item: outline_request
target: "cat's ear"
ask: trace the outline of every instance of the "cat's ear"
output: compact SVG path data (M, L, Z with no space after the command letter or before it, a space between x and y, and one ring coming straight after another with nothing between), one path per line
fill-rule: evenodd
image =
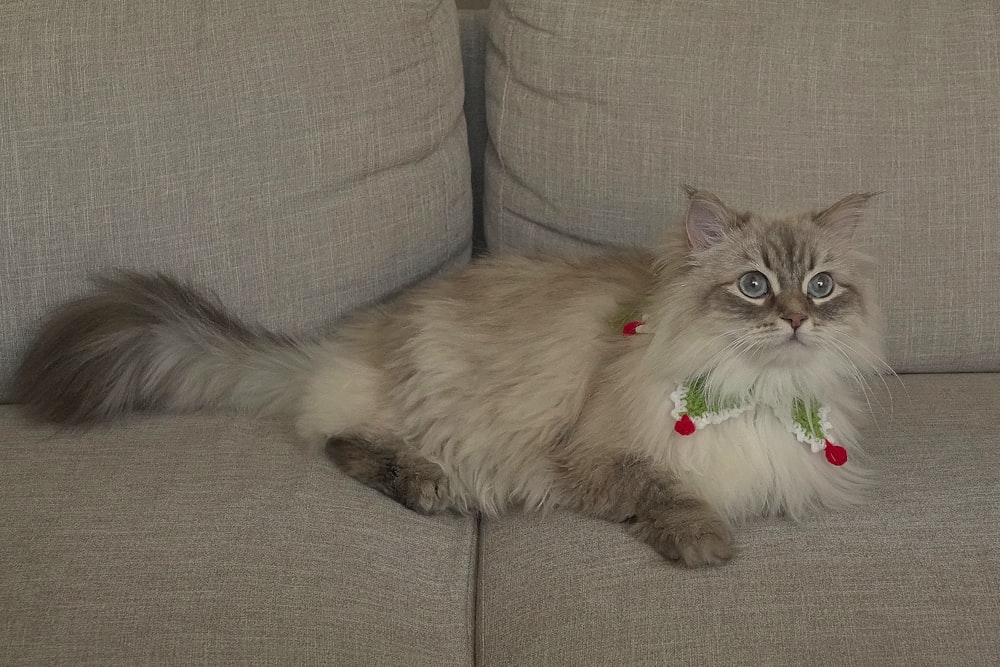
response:
M843 198L828 208L814 215L813 219L815 223L829 233L831 237L844 242L850 242L862 220L867 203L876 193L854 193Z
M735 224L735 217L726 207L718 197L706 191L685 187L688 198L688 206L685 221L688 240L694 250L703 250L713 247L725 238L727 231Z

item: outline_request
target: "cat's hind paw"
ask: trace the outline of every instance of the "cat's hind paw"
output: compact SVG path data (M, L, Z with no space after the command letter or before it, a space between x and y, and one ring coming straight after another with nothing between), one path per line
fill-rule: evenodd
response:
M422 514L435 514L452 509L448 479L439 465L427 459L417 451L401 442L369 439L349 436L336 436L328 439L326 449L328 456L347 474L370 487L379 491L409 509Z

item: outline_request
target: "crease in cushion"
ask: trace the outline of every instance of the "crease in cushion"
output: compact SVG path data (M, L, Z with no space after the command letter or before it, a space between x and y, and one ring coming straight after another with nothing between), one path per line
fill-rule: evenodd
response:
M471 199L458 20L454 3L326 0L280 3L264 0L221 4L190 0L161 4L85 3L64 7L33 0L12 4L0 26L2 92L0 112L0 392L43 311L86 289L85 276L112 267L169 271L213 290L241 315L287 332L311 331L353 307L377 300L423 277L466 261L471 249Z
M1000 225L996 224L1000 201L1000 85L1000 8L993 2L898 1L886 3L808 3L707 1L593 3L586 0L497 0L492 3L487 71L487 106L491 139L486 158L485 227L490 248L535 251L586 249L596 244L630 246L649 244L683 212L682 183L707 188L739 208L821 207L852 191L878 191L860 238L877 260L877 283L888 320L889 361L897 371L1000 371L1000 301L989 296L1000 291Z

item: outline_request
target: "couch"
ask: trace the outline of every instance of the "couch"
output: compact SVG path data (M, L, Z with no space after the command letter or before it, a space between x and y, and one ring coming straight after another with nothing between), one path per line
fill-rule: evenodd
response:
M489 252L585 251L596 246L649 244L681 210L684 183L711 189L738 207L818 206L854 190L879 190L862 236L874 257L887 323L891 375L869 387L872 421L865 434L879 477L867 506L794 524L780 519L753 521L738 532L739 554L725 567L688 571L667 564L616 526L564 513L490 518L416 515L341 474L284 422L229 414L145 415L77 430L30 422L14 404L0 405L0 664L671 665L985 665L1000 662L1000 75L1000 9L988 0L864 2L495 0L487 11L457 11L451 0L299 0L50 3L26 0L6 5L0 32L0 389L9 404L8 378L45 310L87 289L86 275L113 266L169 271L215 291L238 315L293 334L321 333L343 313Z

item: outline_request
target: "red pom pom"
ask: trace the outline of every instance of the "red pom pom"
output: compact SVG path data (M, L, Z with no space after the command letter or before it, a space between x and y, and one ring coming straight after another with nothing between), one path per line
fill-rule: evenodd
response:
M827 439L825 453L828 462L836 466L840 466L845 464L848 458L847 452L844 447L833 444Z
M625 336L631 336L636 335L638 327L645 323L641 321L630 321L623 326L622 333Z
M691 435L697 429L695 424L688 415L683 415L675 424L674 429L677 433L683 436Z

